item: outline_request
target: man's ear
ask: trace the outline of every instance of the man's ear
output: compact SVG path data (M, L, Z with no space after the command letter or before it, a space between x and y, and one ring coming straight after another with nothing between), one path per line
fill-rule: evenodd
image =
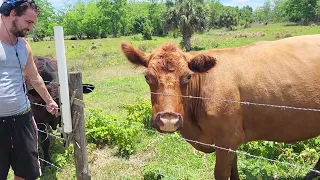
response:
M193 58L188 62L188 65L189 69L195 72L201 73L205 72L209 70L216 65L216 59L213 57L208 55L200 54Z
M13 8L10 12L10 17L15 17L16 16L16 12Z
M141 51L140 50L133 47L133 46L126 42L122 42L121 44L121 48L127 59L132 63L138 65L143 65L141 66L147 67L148 65L148 61L145 54Z

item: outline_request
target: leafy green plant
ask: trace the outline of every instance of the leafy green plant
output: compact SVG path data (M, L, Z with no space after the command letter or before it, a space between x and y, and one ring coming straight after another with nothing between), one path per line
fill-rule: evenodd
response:
M143 99L137 96L136 101L138 103L126 105L124 106L127 111L128 111L127 120L130 122L138 122L143 124L144 126L144 128L150 129L152 128L151 123L152 113L152 109L151 105L150 100Z
M85 126L87 130L86 135L89 143L94 143L101 147L107 144L111 146L117 146L119 155L122 156L127 157L135 152L136 148L136 143L140 132L139 130L142 126L140 123L124 120L116 116L108 115L104 114L102 108L96 109L89 109L89 118L86 122Z
M315 159L319 158L318 152L320 151L319 145L320 147L320 142L318 138L314 138L306 141L301 142L292 144L286 143L280 143L268 141L258 141L252 142L245 144L240 147L240 150L247 152L254 155L265 157L271 159L282 161L291 162L295 162L295 164L305 164L305 162L310 162Z
M146 170L143 175L144 179L145 180L161 180L164 176L160 171L150 170Z

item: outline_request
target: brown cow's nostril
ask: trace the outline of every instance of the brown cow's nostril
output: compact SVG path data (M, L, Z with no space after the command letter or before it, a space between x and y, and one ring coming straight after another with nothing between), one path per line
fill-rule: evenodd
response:
M164 125L164 124L160 119L155 122L155 123L157 127L163 127Z
M178 130L182 127L182 118L181 114L177 113L169 112L159 112L155 117L154 122L154 126L159 130L167 132L174 132Z

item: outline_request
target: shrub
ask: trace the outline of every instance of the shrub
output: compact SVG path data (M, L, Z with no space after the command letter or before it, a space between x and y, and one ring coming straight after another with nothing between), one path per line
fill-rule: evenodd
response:
M122 120L116 116L108 115L104 114L101 108L96 109L89 109L89 116L88 114L89 119L86 121L85 126L87 131L86 135L88 143L93 143L99 145L97 146L102 146L107 144L111 146L117 146L119 155L125 157L127 157L135 152L136 148L136 142L140 132L141 124L132 121L130 122L126 120Z
M306 141L301 142L292 144L286 143L280 143L268 141L258 141L252 142L245 144L240 147L240 150L247 152L251 154L281 161L286 161L293 162L296 164L304 164L311 161L319 158L318 152L320 151L320 142L318 138L314 138Z
M151 129L152 128L151 123L152 113L152 109L151 105L150 100L146 100L138 97L136 101L138 102L135 104L125 105L125 109L128 111L127 120L130 122L137 122L143 124L144 128L149 129Z
M152 40L152 32L153 30L150 24L148 22L143 28L142 35L144 40Z

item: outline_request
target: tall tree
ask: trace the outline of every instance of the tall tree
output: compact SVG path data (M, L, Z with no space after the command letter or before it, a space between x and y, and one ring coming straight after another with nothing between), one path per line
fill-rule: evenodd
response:
M53 34L53 27L58 24L56 24L55 16L55 12L53 7L51 3L47 0L41 0L43 1L37 0L35 0L35 1L40 8L40 13L37 25L36 24L35 28L33 32L33 35L41 39L46 36L52 36Z
M87 36L87 38L96 38L98 37L100 32L99 23L99 8L98 8L96 3L92 0L89 0L85 13L83 14L82 25L83 31Z
M320 22L320 0L317 0L316 13L316 17L318 22Z
M239 23L246 28L250 26L248 25L253 22L253 18L252 11L253 13L252 7L248 6L244 6L244 7L240 9L239 19Z
M125 20L127 17L127 12L126 8L127 2L126 0L111 0L113 1L107 0L101 0L98 4L99 8L100 6L100 11L102 14L104 19L104 23L109 25L111 27L112 33L114 37L118 37L119 32L125 28L127 21Z
M198 30L204 30L207 19L207 10L203 1L201 0L177 0L174 2L174 6L171 6L168 10L166 16L167 14L167 25L171 25L176 27L178 22L180 31L182 34L183 38L182 42L184 47L185 47L186 51L190 51L191 49L191 45L190 40L193 34Z
M263 21L267 22L271 20L272 19L271 17L273 6L271 5L273 5L271 1L270 0L266 0L262 6L256 8L256 9L253 14L254 20L257 21Z
M68 11L67 12L63 21L63 25L65 28L66 34L71 35L75 35L79 38L82 38L83 30L82 22L83 18L83 14L84 15L86 11L86 7L84 3L80 0L78 0L75 4L73 8L72 8Z
M163 22L162 15L165 11L165 8L163 4L158 2L158 0L151 0L148 8L149 12L149 19L151 23L152 28L154 32L153 31L153 35L160 36L158 35L163 35Z
M219 23L220 27L227 27L225 28L229 31L232 30L233 26L235 26L237 25L239 20L238 19L239 14L238 9L230 6L225 6L227 7L224 7L223 11L219 18Z
M301 21L306 23L311 21L315 20L316 16L317 9L317 0L287 0L285 11L288 16L290 21L297 22Z
M209 28L211 28L220 27L219 23L219 19L222 13L223 13L224 5L218 0L210 0L212 1L208 2L209 8L209 24L208 22Z
M285 8L286 2L288 0L273 0L274 6L271 13L271 18L273 22L280 22L287 21L287 16L285 12Z

